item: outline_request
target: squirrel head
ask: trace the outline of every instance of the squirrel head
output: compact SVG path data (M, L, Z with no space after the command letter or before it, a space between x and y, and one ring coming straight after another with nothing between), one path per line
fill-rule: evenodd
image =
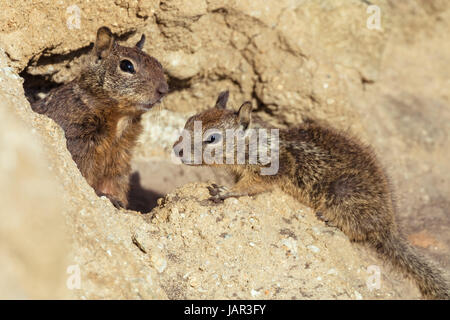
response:
M129 108L133 111L141 112L149 109L154 105L159 102L168 91L168 87L161 64L154 58L145 53L142 49L145 41L145 36L143 35L138 43L133 47L127 47L119 45L109 28L105 27L98 28L96 41L87 65L81 76L85 81L86 89L92 91L95 96L103 96L106 98L115 100L121 107Z
M180 158L186 164L205 164L214 165L226 162L227 153L235 153L236 150L230 150L225 146L232 140L235 147L239 138L245 137L251 124L251 118L252 104L248 101L243 103L237 112L227 108L227 103L229 95L229 91L222 91L218 97L215 106L191 117L187 121L184 127L182 134L173 147L176 156ZM201 155L201 159L194 159L200 149ZM185 149L191 151L186 154ZM211 156L215 160L211 163Z

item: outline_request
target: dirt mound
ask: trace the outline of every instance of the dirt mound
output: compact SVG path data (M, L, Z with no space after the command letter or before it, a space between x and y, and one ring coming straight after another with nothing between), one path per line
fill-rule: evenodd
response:
M219 91L230 89L230 105L238 106L243 100L252 100L261 118L284 127L294 124L308 116L324 119L339 128L349 130L374 146L391 175L398 194L399 218L411 242L446 268L450 267L449 174L450 97L448 93L450 5L445 1L373 1L381 11L380 30L367 27L372 14L366 1L294 2L287 0L272 2L238 1L166 0L149 4L145 1L81 1L75 6L69 1L61 1L58 7L44 1L6 2L0 15L0 118L6 125L1 126L0 187L3 223L0 229L0 260L6 271L1 280L0 297L48 298L133 298L137 299L172 298L223 298L324 299L419 298L417 289L377 259L372 252L352 243L338 230L327 227L317 220L311 210L279 191L251 198L230 199L220 206L207 202L207 182L231 183L224 173L178 166L172 163L169 152L187 116L212 105ZM100 25L109 25L124 43L135 43L143 32L149 37L144 50L156 57L165 67L171 90L161 107L152 110L143 119L145 129L134 156L131 201L133 208L147 214L115 209L106 198L98 198L79 172L66 148L64 134L52 120L32 112L25 96L31 101L40 98L48 90L77 76ZM377 270L381 272L379 290L368 286Z

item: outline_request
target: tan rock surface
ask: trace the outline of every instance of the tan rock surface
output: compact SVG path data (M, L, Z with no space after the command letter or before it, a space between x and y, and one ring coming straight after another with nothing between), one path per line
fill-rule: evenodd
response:
M220 206L207 203L207 184L198 181L232 182L224 173L177 166L170 161L169 149L188 115L212 105L219 91L227 88L231 90L230 104L236 106L245 99L251 99L261 117L284 126L295 124L307 115L325 119L337 127L350 130L375 146L384 165L388 167L399 195L399 217L411 242L448 269L450 265L449 210L449 138L449 6L446 1L372 1L381 8L382 31L366 28L367 1L185 1L181 0L149 1L81 1L66 1L1 1L0 26L0 117L7 125L0 128L0 192L2 204L0 234L0 260L5 272L1 277L0 298L122 298L135 299L196 298L301 299L418 298L418 290L361 246L350 243L342 233L319 223L311 210L278 191L252 198L230 199ZM172 91L160 106L144 117L145 128L134 159L136 208L145 211L157 206L147 215L116 209L105 198L98 198L79 173L66 148L63 133L53 121L31 112L22 87L22 75L27 96L31 101L49 89L74 78L82 64L100 25L109 25L126 43L135 43L143 32L148 36L145 50L159 59L166 69ZM366 269L373 264L381 268L381 289L370 291L365 283L370 277ZM66 269L72 266L80 269L80 289L67 290L66 282L73 276ZM66 9L75 4L81 11L80 29L68 29L67 24L73 12Z
M65 218L61 213L64 207L59 192L59 188L48 165L38 137L12 111L12 107L21 100L14 96L13 90L0 93L0 120L2 124L0 130L0 147L1 151L0 164L0 192L1 196L0 225L0 267L2 271L0 277L0 299L8 299L45 298L52 295L63 297L67 295L65 291L65 270L67 263L67 254L69 247L66 238ZM19 78L2 66L0 72L4 83L10 77L15 77L10 83ZM22 94L22 103L27 104L24 100ZM20 86L15 86L21 91Z

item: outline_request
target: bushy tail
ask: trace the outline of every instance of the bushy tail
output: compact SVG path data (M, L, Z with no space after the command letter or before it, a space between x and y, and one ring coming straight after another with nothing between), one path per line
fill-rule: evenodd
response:
M373 243L379 253L392 263L399 269L404 272L416 282L424 298L431 299L441 299L450 300L450 289L449 284L441 271L428 262L410 245L399 235L391 234L381 239L377 240Z

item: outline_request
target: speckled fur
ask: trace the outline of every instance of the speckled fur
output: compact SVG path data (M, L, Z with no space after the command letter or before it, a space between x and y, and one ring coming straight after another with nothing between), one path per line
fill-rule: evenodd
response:
M231 190L226 191L216 186L210 189L213 200L256 194L268 191L277 186L303 203L313 208L319 217L330 225L338 227L353 241L359 241L367 243L383 257L401 270L415 281L424 297L434 299L449 299L449 286L441 271L419 255L401 234L395 221L395 206L388 178L376 158L372 149L349 135L310 120L294 128L280 131L279 172L274 175L260 175L259 165L223 165L237 177L237 182ZM225 109L223 101L215 107L193 116L187 121L185 129L193 131L193 121L202 121L204 131L209 128L217 128L221 130L239 128L242 124L241 113Z

